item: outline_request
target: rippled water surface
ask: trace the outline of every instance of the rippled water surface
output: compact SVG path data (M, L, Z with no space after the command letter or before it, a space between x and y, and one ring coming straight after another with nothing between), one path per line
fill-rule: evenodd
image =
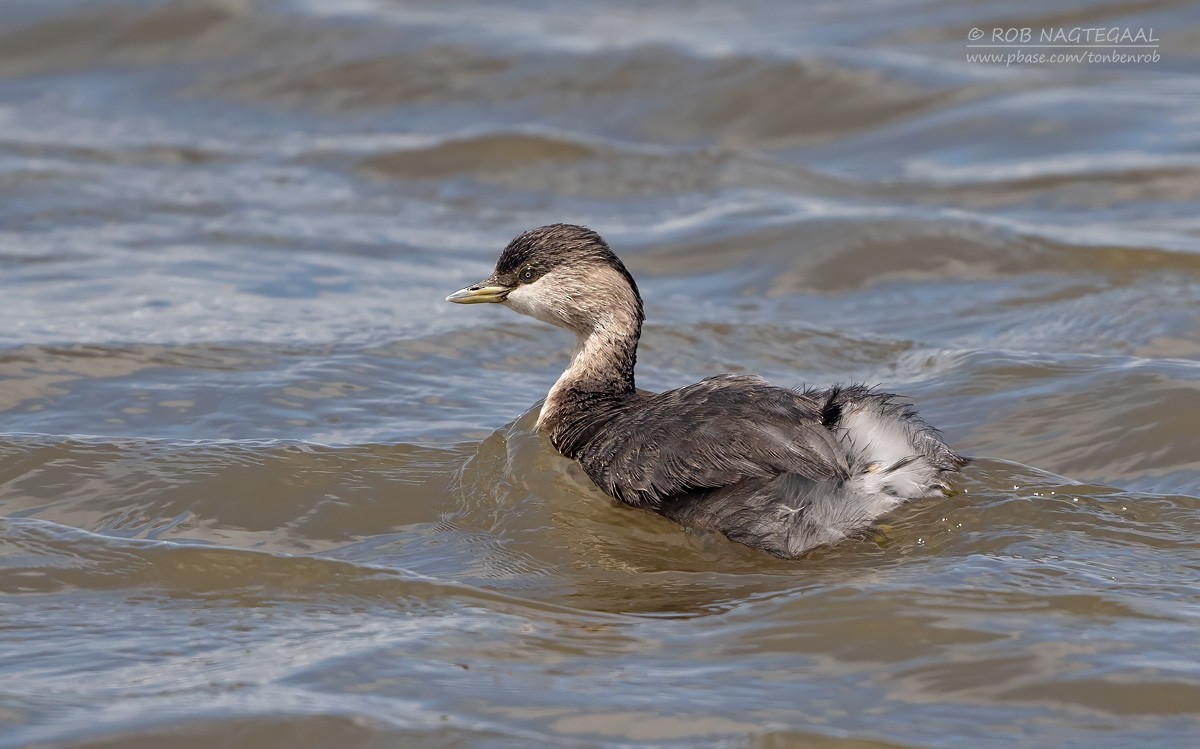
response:
M481 3L7 0L0 20L0 747L351 746L1186 747L1200 731L1200 5L1169 2L626 3L601 7ZM640 281L649 317L639 361L639 386L664 390L721 371L758 372L781 384L869 381L909 395L973 462L956 495L909 505L868 538L784 562L613 503L532 429L538 402L566 362L568 336L502 309L445 305L445 294L486 274L503 244L521 229L553 221L585 222L605 235ZM994 65L966 60L972 27L1153 27L1161 59L1149 64Z

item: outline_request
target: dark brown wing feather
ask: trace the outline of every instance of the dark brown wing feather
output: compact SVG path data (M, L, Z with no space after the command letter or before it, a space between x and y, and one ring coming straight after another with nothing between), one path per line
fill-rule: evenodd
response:
M720 375L666 393L617 396L575 394L583 408L552 428L551 439L562 453L579 461L591 478L604 491L630 505L657 509L669 498L736 484L748 478L767 478L790 473L812 480L845 479L849 474L845 453L834 434L821 423L824 401L813 394L776 387L755 376Z

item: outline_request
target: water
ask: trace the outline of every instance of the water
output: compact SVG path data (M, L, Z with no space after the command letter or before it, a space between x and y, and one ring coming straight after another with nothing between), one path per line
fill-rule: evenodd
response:
M303 746L1180 747L1200 730L1200 5L1167 3L702 3L573 7L477 3L9 0L0 26L0 747ZM910 395L957 448L976 457L957 495L908 506L875 535L787 563L612 503L532 430L537 404L565 363L568 336L501 309L445 305L445 294L485 275L502 246L520 230L549 221L583 222L603 232L637 277L648 302L638 384L664 390L720 371L757 372L781 384L868 381ZM967 62L967 32L973 27L1152 27L1161 41L1157 63L1010 65Z

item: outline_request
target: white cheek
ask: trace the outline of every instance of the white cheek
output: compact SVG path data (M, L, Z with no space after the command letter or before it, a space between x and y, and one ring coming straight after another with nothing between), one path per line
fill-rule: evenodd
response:
M509 293L505 301L505 305L517 312L521 313L550 324L560 326L564 325L561 310L556 308L550 301L555 296L551 288L553 281L547 282L549 274L530 284L522 284Z

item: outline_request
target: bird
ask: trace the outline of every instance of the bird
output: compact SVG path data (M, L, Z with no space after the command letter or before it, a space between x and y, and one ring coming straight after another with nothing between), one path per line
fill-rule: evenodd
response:
M576 343L569 364L544 399L535 425L561 454L578 462L597 488L628 506L653 511L688 527L716 530L731 540L789 560L813 549L869 534L877 518L912 500L949 492L952 477L969 461L947 445L940 432L923 421L906 399L857 384L824 388L774 386L758 375L720 374L658 394L636 389L634 371L645 312L635 279L598 233L586 227L559 223L523 231L503 249L490 277L448 295L446 301L461 304L494 303L574 333Z

